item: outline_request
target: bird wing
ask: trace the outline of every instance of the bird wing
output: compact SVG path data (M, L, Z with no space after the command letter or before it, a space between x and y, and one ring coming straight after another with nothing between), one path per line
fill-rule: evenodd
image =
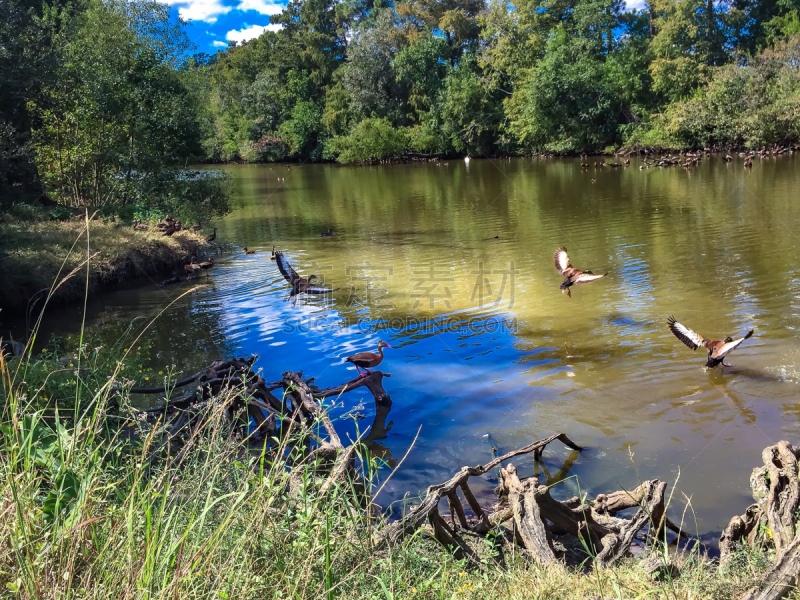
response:
M754 331L750 330L744 337L726 343L716 348L711 357L715 359L723 358L729 353L740 345L744 341L753 335Z
M692 330L677 322L671 315L668 319L668 326L671 332L690 349L695 350L701 346L705 346L707 339Z
M290 284L297 280L299 277L298 273L292 268L282 252L277 252L275 256L275 260L282 275Z
M359 362L371 362L379 357L376 354L371 352L361 352L346 358L346 361L354 363Z
M590 273L581 273L573 279L573 283L577 285L588 283L604 277L608 274L607 273L598 275Z
M572 268L567 252L567 248L562 246L554 254L554 258L555 266L558 272L563 275L565 270Z

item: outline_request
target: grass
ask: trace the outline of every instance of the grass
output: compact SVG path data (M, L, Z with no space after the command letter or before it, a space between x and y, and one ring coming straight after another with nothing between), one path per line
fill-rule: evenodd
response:
M148 470L148 455L158 431L133 418L135 434L119 428L120 419L134 414L124 393L114 399L109 376L117 379L124 364L86 348L72 356L71 370L52 353L0 365L3 400L0 476L0 588L18 598L261 598L326 599L378 598L573 599L597 596L609 598L733 598L754 584L769 561L759 552L743 550L724 572L696 552L685 557L679 579L657 582L633 560L604 571L574 569L561 565L544 568L525 559L512 547L502 568L492 560L486 545L486 571L466 568L422 530L384 553L372 553L371 535L383 522L369 518L353 487L344 482L319 495L316 467L295 454L288 463L274 457L291 455L292 440L283 441L282 452L254 449L230 434L223 408L229 398L219 397L204 414L205 427L192 438L192 451L181 456L175 450Z
M54 281L82 265L86 258L86 225L83 219L55 221L32 218L20 219L8 214L0 216L0 282L0 306L7 312L24 312L29 298L42 289L49 289ZM106 284L126 282L145 277L156 278L181 266L187 257L197 254L205 242L204 236L192 231L181 231L167 238L155 231L139 232L130 226L96 220L91 223L91 255L89 275L89 293ZM52 303L75 301L84 297L86 276L82 275L65 280L51 300Z

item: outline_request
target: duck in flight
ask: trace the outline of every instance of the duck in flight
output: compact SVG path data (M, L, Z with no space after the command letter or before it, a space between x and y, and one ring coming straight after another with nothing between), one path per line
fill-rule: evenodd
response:
M372 372L368 371L370 367L377 367L382 361L384 357L383 352L384 347L392 348L389 344L381 340L378 343L378 353L368 352L361 352L346 358L346 362L354 363L361 377L366 376ZM364 372L362 374L362 368Z
M590 271L584 271L576 268L571 265L567 252L567 248L562 246L554 254L554 260L557 271L565 278L560 287L562 294L565 293L571 298L571 292L569 288L573 285L585 284L599 279L604 277L608 274L597 275Z
M281 251L275 253L275 260L282 275L291 286L289 299L293 299L296 304L296 298L300 293L311 294L326 294L334 292L338 289L324 288L314 285L311 280L318 278L313 274L306 278L300 277L298 273L293 269L286 258Z
M720 364L724 367L730 367L731 365L724 362L725 357L747 339L753 335L754 330L750 330L741 338L734 340L730 336L721 341L707 339L680 323L670 316L667 322L670 331L682 342L691 349L694 350L702 346L708 350L707 368L713 368Z

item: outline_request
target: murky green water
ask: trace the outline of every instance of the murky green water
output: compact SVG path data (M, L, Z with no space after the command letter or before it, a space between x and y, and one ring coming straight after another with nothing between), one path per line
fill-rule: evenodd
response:
M352 437L376 420L370 438L374 451L393 462L402 457L419 431L413 450L380 498L384 505L445 479L460 466L488 461L494 444L501 453L561 430L589 449L577 456L554 446L544 459L550 476L576 475L565 484L570 491L607 492L652 476L678 483L672 514L680 520L685 496L692 499L687 528L705 533L720 529L748 504L748 478L764 447L782 438L799 443L800 319L800 196L800 158L789 156L756 163L751 170L713 158L695 169L639 170L636 159L628 169L581 170L578 160L451 161L447 164L349 168L332 165L226 167L238 182L239 196L235 212L219 224L219 239L237 246L212 270L210 281L171 307L142 338L143 377L174 363L178 372L190 372L219 355L256 353L267 380L287 370L302 370L324 386L341 383L355 374L342 359L383 339L393 345L381 369L393 373L385 385L395 404L379 416L366 390L346 395L340 412L356 408L366 419L342 421L342 431ZM92 303L92 323L105 326L110 340L127 339L188 286L162 290L149 286L105 296ZM716 340L754 328L757 333L730 357L734 369L705 371L703 351L690 352L664 326L668 315ZM287 286L267 254L273 244L285 252L299 273L318 275L338 290L331 298L302 298L295 307L286 301ZM611 273L599 282L573 288L573 298L560 295L552 254L563 243L577 267ZM531 458L514 461L527 472L534 470ZM246 257L239 249L246 246L259 252ZM485 481L486 499L494 483ZM318 235L331 226L334 236Z

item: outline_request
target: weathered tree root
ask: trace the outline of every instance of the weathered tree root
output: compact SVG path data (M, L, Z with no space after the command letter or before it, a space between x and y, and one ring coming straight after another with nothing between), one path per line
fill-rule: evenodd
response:
M246 358L236 358L214 362L205 369L182 379L173 385L150 388L132 387L129 392L139 394L160 394L193 385L189 392L169 399L164 405L141 411L142 417L152 423L161 422L159 440L150 453L150 464L167 448L180 447L203 423L205 409L213 399L223 398L225 415L232 428L244 436L248 430L245 415L253 418L257 428L252 434L253 439L282 439L289 431L298 430L307 448L307 458L314 460L318 458L330 469L330 474L323 486L323 491L353 466L356 445L344 447L328 415L320 406L321 401L364 386L368 388L379 406L391 405L391 399L382 386L382 380L391 374L374 371L365 377L358 377L339 386L321 390L304 380L301 372L287 372L280 381L269 383L251 369L257 357ZM327 440L314 433L310 425L317 420L322 424ZM278 389L283 389L283 398L279 399L272 393ZM311 451L311 440L317 444Z
M797 512L800 505L800 479L798 475L798 453L788 441L781 441L762 452L763 467L755 469L751 477L751 487L757 502L749 507L743 515L733 517L721 535L720 541L721 565L728 565L732 552L738 544L744 541L751 545L767 545L769 540L760 535L763 528L768 530L776 551L775 563L766 573L760 586L749 591L741 598L748 600L777 600L784 597L797 587L800 574L800 533L797 529Z
M597 566L608 567L626 556L636 535L646 526L654 533L665 525L664 491L667 483L656 480L645 482L632 493L618 492L609 496L601 495L593 504L574 497L562 502L553 498L548 487L540 484L536 477L521 481L513 464L500 469L500 483L497 490L500 500L499 509L490 515L484 511L469 488L469 478L482 475L513 457L532 453L538 458L549 443L558 440L574 450L582 449L563 434L557 434L496 458L485 465L463 468L446 482L429 487L422 503L408 511L399 521L392 523L378 533L374 540L377 550L396 543L428 521L437 540L452 550L457 557L466 558L475 566L481 567L480 562L459 538L458 529L478 534L484 534L508 521L518 542L531 557L545 565L559 560L554 545L555 535L570 535L582 540L593 555ZM623 519L610 514L609 505L616 510L639 508L631 520ZM447 498L450 509L450 524L439 512L439 505L442 498ZM457 493L460 489L474 517L469 519Z
M579 539L592 556L596 567L610 567L627 555L635 539L646 527L648 536L661 538L667 528L685 538L689 537L665 516L665 482L650 479L633 490L601 494L592 502L577 497L559 501L550 496L550 488L541 484L536 476L522 481L512 463L499 470L499 503L493 513L485 511L469 488L469 478L483 475L514 457L532 453L537 461L548 444L557 440L576 451L582 450L564 434L556 434L477 466L463 468L446 482L429 487L421 504L411 509L403 518L380 529L373 541L378 552L428 523L436 539L478 568L484 568L475 550L462 538L463 531L482 536L505 524L529 556L545 565L559 559L554 540L565 534ZM203 425L204 406L218 397L225 401L212 406L223 411L234 430L237 426L234 417L245 413L254 418L259 432L280 438L295 427L308 442L305 458L317 461L325 477L320 486L322 494L346 473L353 472L356 443L345 447L320 402L364 386L370 390L378 407L392 403L382 386L383 378L391 376L377 371L332 388L318 389L299 372L286 372L280 381L268 384L252 370L254 358L213 362L208 368L178 382L172 389L196 384L191 392L160 407L141 413L146 419L163 420L154 457L163 449L192 437ZM796 524L800 500L799 452L784 440L763 450L763 467L755 470L750 482L757 502L732 519L720 537L721 565L727 564L736 545L745 541L751 545L771 543L759 531L766 529L777 553L774 565L766 572L761 585L747 592L741 600L779 600L796 588L800 582L800 533ZM134 393L165 393L163 388L131 388ZM440 501L445 498L450 508L449 520L439 512ZM637 510L630 519L620 518L617 513L630 509ZM319 435L312 430L311 423L321 424L325 434ZM284 397L280 400L271 392L282 388ZM189 450L190 442L178 454L178 459Z

